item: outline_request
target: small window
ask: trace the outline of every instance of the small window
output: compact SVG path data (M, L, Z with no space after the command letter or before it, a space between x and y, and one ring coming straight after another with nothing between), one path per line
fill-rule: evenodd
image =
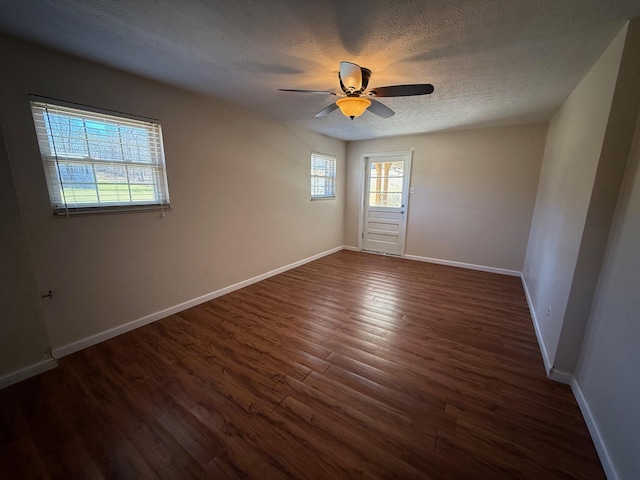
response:
M164 209L170 207L160 123L152 121L123 117L118 114L102 113L41 101L31 101L32 112L51 201L54 213L63 215L120 210Z
M311 153L311 199L335 198L336 174L336 160L335 156L315 153Z

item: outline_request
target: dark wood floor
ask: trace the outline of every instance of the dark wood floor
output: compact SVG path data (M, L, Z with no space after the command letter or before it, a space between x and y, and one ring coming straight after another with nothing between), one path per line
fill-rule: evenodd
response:
M605 478L586 427L569 389L546 378L519 278L343 251L157 322L62 359L58 368L0 392L0 478L165 479L216 478L286 479L525 478Z

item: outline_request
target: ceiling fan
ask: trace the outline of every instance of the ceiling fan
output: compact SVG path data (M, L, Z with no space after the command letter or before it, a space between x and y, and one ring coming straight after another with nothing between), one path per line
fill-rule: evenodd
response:
M361 115L367 110L383 118L389 118L396 113L389 108L371 97L387 97L410 96L431 94L434 90L433 84L425 84L397 85L367 89L372 71L351 62L341 61L338 76L342 93L337 93L332 91L288 89L279 89L279 91L304 93L335 95L342 97L337 101L318 112L315 116L322 117L338 109L346 116L352 119Z

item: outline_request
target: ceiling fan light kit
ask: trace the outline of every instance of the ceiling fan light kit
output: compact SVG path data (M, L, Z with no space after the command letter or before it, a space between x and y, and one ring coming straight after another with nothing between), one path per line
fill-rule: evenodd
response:
M353 120L356 117L358 117L364 113L367 108L371 105L371 101L365 98L359 97L345 97L337 100L336 103L343 114Z
M371 72L368 68L361 67L355 63L343 61L340 65L338 77L342 94L329 91L286 89L278 89L282 91L309 93L317 93L337 95L342 97L316 114L315 117L323 117L339 108L344 115L352 119L361 115L370 107L369 111L383 118L389 118L395 114L392 110L380 102L363 97L391 97L424 95L431 94L434 90L433 84L425 84L396 85L384 87L379 87L367 90Z

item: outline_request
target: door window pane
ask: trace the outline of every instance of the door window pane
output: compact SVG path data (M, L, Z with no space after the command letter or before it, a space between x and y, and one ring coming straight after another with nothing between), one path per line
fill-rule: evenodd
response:
M404 176L404 162L371 162L369 193L369 206L397 208L401 207Z

